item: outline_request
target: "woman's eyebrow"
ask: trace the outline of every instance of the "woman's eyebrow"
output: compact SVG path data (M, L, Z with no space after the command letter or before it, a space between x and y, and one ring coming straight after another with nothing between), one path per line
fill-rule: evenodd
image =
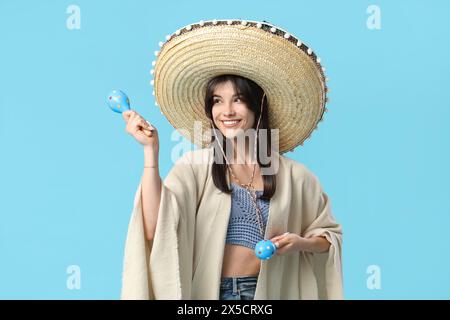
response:
M236 97L243 96L241 94L235 94L231 97ZM223 98L219 95L214 94L213 97L214 99L214 97Z

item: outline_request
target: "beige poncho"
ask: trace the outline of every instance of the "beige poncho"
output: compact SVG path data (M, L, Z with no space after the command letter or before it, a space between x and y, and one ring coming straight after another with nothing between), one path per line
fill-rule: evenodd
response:
M144 234L141 198L141 184L139 184L135 197L125 248L121 298L126 299L218 299L226 234L231 207L231 195L222 192L214 185L211 173L211 164L213 157L213 147L188 152L178 160L164 181L156 229L153 241L147 241ZM318 180L305 166L293 160L278 154L279 168L277 174L277 189L270 201L269 214L266 230L266 239L287 232L296 233L304 237L325 236L331 244L329 252L318 254L299 252L275 256L271 259L262 261L254 299L343 299L341 259L342 235L341 227L332 216L329 199L322 189Z

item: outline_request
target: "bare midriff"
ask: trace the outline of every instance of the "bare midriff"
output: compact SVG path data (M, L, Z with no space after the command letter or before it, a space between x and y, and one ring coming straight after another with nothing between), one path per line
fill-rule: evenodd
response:
M223 262L222 269L222 277L256 276L259 274L260 266L260 259L257 258L253 250L249 248L240 245L226 244L225 246Z

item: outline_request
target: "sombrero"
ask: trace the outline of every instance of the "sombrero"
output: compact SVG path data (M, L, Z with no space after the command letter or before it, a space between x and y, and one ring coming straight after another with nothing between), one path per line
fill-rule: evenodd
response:
M210 20L188 25L167 36L165 41L159 43L161 51L155 51L156 60L152 62L152 71L153 79L151 83L154 87L155 103L174 128L196 145L203 148L210 144L210 140L197 132L209 132L211 125L204 111L204 102L206 85L211 78L225 74L235 74L251 79L265 91L269 105L269 121L271 129L279 129L279 153L292 150L307 139L322 119L327 99L326 77L320 59L313 50L297 37L267 22L236 20Z

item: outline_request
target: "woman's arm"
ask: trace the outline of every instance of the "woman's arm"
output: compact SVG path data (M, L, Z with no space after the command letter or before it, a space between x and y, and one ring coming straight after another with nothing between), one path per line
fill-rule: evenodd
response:
M277 254L283 254L293 252L303 251L307 252L318 253L326 252L329 250L331 243L323 236L315 236L306 238L294 233L286 233L274 237L270 240L277 246Z
M161 196L162 181L159 174L159 170L158 151L156 151L150 147L144 147L144 167L142 179L142 209L143 215L145 236L149 241L153 240L154 234L156 227Z
M142 210L143 214L144 230L147 240L153 240L159 209L162 190L162 182L159 173L158 163L159 147L158 130L147 121L134 110L127 110L122 113L124 119L126 123L126 131L136 139L144 147L144 170L141 184Z

